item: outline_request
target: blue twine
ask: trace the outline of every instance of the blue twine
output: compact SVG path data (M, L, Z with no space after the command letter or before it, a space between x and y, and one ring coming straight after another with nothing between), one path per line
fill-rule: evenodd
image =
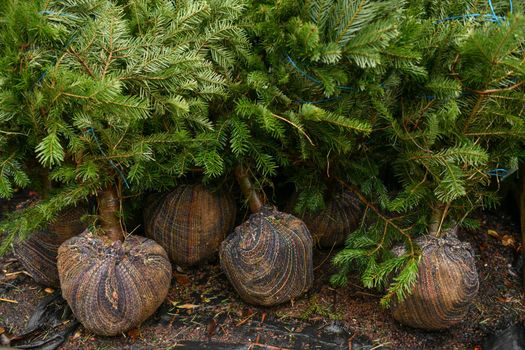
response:
M434 24L439 24L448 21L453 20L457 20L469 18L475 18L482 17L487 21L500 23L499 22L500 19L504 21L506 20L506 18L501 16L495 16L487 14L484 15L475 13L477 14L468 14L464 15L452 16L439 20L435 21Z
M499 25L500 23L498 16L496 15L494 7L491 0L488 0L489 6L491 10L493 16L496 20L496 21Z
M434 22L434 24L439 24L447 21L454 20L458 20L470 18L481 18L487 21L499 24L500 25L502 21L505 22L507 17L502 16L498 16L495 11L495 9L493 5L492 0L487 0L489 7L491 11L491 14L480 14L478 13L461 15L457 16L451 16ZM512 0L509 0L509 13L512 14L513 12L513 4Z
M339 100L343 97L340 96L336 96L338 97L326 98L318 100L312 101L303 100L302 98L297 98L299 99L295 100L295 103L300 104L320 104L327 103Z
M44 15L54 15L73 18L78 18L75 15L67 13L57 12L50 10L43 10L39 12L39 14ZM77 36L78 32L78 28L66 42L61 49L62 54L65 50L66 50ZM42 73L37 81L37 84L41 84L41 82L45 79L46 75L47 77L48 69L45 69ZM91 19L95 19L97 17L93 14L88 15ZM58 57L55 57L53 64L53 65L56 64Z
M42 10L44 11L40 11L39 14L44 15L53 15L62 17L77 18L77 16L71 14L59 12L57 12L50 10Z
M122 171L118 168L114 162L110 158L109 162L111 165L117 172L122 179L124 184L128 190L130 187L125 176ZM101 153L106 157L107 157L107 155L104 151L101 146L101 144L93 128L88 128L88 133L92 135Z
M322 81L316 78L309 74L299 67L295 61L288 55L286 55L286 57L289 63L302 75L309 80L313 82L318 84L322 84ZM339 85L335 88L342 90L354 90L354 87L341 85Z
M63 52L67 49L76 37L77 36L77 32L74 32L70 38L66 42L63 46L61 50ZM36 84L40 85L47 75L48 71L48 69L45 69L41 74ZM55 57L53 62L52 65L56 64L58 57Z
M489 171L487 171L487 174L491 176L498 177L504 177L508 175L510 171L504 168L497 168Z
M289 55L286 55L288 61L298 72L309 80L316 83L320 84L322 83L321 80L318 79L310 75L301 69Z
M487 18L491 21L497 23L498 25L502 24L500 20L506 21L506 18L501 16L497 16L493 5L492 0L488 0L488 4L490 8L492 15L484 15L483 17ZM509 170L504 168L498 168L490 170L486 173L491 176L504 179L506 177L510 174ZM470 15L458 16L452 16L458 19L472 17L481 17L481 14L468 14ZM512 0L509 0L509 13L512 14L513 12L513 4ZM452 18L448 18L437 22L439 23Z

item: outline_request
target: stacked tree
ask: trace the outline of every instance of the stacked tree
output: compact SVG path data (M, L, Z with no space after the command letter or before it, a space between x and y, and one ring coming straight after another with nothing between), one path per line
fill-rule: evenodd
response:
M395 299L394 316L409 325L439 330L459 321L478 288L471 250L453 235L444 235L458 225L471 226L470 211L495 204L495 195L486 189L494 169L516 167L523 135L524 18L520 15L501 17L482 1L464 3L415 1L311 0L250 1L230 0L172 0L120 1L80 0L35 2L14 0L0 4L0 148L0 196L8 198L16 187L40 185L45 199L10 216L0 227L3 234L2 250L49 225L52 218L95 195L99 214L86 231L61 244L57 262L62 291L75 314L87 328L101 334L114 335L139 324L161 304L170 285L171 260L187 266L212 258L235 220L235 205L230 190L236 181L254 214L220 245L221 265L241 297L253 304L271 305L299 297L312 283L312 237L302 220L264 205L278 200L271 192L295 192L294 210L326 226L312 230L333 231L322 245L333 246L354 230L335 262L342 270L333 279L341 284L354 266L361 267L364 286L386 288L383 305ZM146 233L157 241L127 234L124 219L130 204L146 192L168 192L153 198L145 212ZM35 252L48 244L42 241L30 244ZM493 15L459 16L477 10ZM363 215L357 201L366 207Z
M472 227L476 223L467 217L475 208L493 207L497 196L487 188L496 168L515 167L518 148L524 136L522 100L523 69L517 67L524 54L523 16L498 17L494 16L447 16L472 12L468 5L437 2L429 5L415 3L409 5L399 41L393 45L411 43L420 75L409 75L392 67L385 77L385 99L376 102L381 112L368 148L376 166L368 168L369 179L353 189L367 205L374 220L370 226L358 230L349 240L347 247L334 259L342 272L334 278L334 282L342 283L351 267L350 262L357 262L362 268L362 280L367 287L388 287L382 302L386 306L394 298L398 298L393 315L400 321L415 327L430 329L446 328L460 321L474 296L478 285L475 267L469 247L445 233L455 226ZM403 254L394 254L389 250L397 240L403 240L406 247ZM485 4L476 4L479 8L491 11ZM384 154L390 155L388 159L379 157ZM430 235L414 240L425 233ZM422 14L417 21L414 14ZM374 199L375 204L365 197Z
M248 172L239 165L234 172L242 192L249 203L252 214L247 221L240 225L235 230L222 244L220 248L220 257L221 265L231 283L242 298L247 302L254 304L268 306L279 304L297 298L308 290L313 283L312 239L311 235L304 223L299 219L289 214L281 212L269 206L264 206L261 198L252 184Z
M379 72L374 70L375 60L381 60L381 51L395 35L396 16L387 19L387 13L398 14L394 2L372 2L362 14L358 6L351 6L347 1L323 2L271 1L257 2L253 1L248 11L247 26L252 42L258 43L247 63L239 68L230 84L232 96L221 104L217 104L213 114L218 116L219 138L226 138L225 149L221 153L231 165L237 169L237 178L253 213L249 220L238 228L221 246L221 265L238 292L248 302L266 305L276 304L296 297L307 289L310 283L311 248L300 220L284 213L265 210L259 211L264 202L271 202L264 190L271 187L280 189L288 182L296 183L298 195L298 206L316 210L323 206L323 191L332 190L328 177L347 172L344 167L355 153L358 137L370 132L370 123L366 120L375 108L368 102L379 84L376 79ZM367 34L379 29L385 34L380 38L366 38ZM315 105L318 99L332 102L322 108ZM357 81L356 89L345 86L350 81ZM282 276L281 283L274 285L275 276ZM360 38L360 44L354 46L351 38ZM337 22L337 30L332 31L328 28ZM350 95L359 103L351 102ZM344 92L348 99L341 98Z
M206 173L216 171L216 163L208 161L207 155L193 157L196 149L204 150L210 142L207 134L201 130L208 128L206 102L223 93L224 80L206 59L206 40L214 41L218 32L227 31L227 21L214 21L215 12L239 12L243 8L232 2L213 7L208 2L181 1L176 4L170 1L152 1L142 6L121 6L113 2L92 0L88 1L51 2L21 6L14 2L4 7L4 12L20 20L8 22L14 32L14 25L25 24L20 32L29 51L7 57L2 74L11 80L29 80L25 86L15 85L6 87L4 95L22 101L25 108L21 109L14 103L3 105L5 116L29 119L43 129L41 133L28 132L29 144L35 144L36 156L43 166L51 168L49 178L61 186L48 199L16 214L13 220L3 222L2 231L7 232L4 248L16 237L23 237L46 223L55 213L92 195L98 196L99 225L65 242L59 249L58 264L62 292L78 319L89 329L99 334L114 335L136 326L155 311L166 296L171 278L171 270L166 251L152 240L126 235L122 220L123 186L133 195L144 189L160 190L175 182L175 174L180 176L193 166L201 166ZM156 162L155 156L161 157L169 152L190 156L192 160L169 164ZM30 33L44 33L35 39ZM4 50L18 51L18 45Z

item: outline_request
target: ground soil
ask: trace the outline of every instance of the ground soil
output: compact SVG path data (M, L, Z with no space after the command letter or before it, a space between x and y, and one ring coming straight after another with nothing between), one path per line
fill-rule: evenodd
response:
M185 271L174 269L172 285L167 299L157 312L139 328L118 337L107 338L94 335L80 326L69 337L61 349L197 349L363 349L477 349L486 335L500 331L525 319L525 302L521 293L518 256L519 232L517 222L502 214L480 213L481 228L474 231L461 231L459 235L462 240L470 242L476 254L480 283L480 289L464 322L445 332L426 332L402 326L391 317L388 311L379 306L380 293L362 287L357 277L352 277L348 287L333 289L327 282L333 271L329 260L335 252L315 251L315 283L310 292L299 300L272 308L263 308L247 305L239 299L216 262L197 269ZM52 291L34 283L11 253L0 258L0 298L7 301L0 301L0 335L22 334L37 304Z

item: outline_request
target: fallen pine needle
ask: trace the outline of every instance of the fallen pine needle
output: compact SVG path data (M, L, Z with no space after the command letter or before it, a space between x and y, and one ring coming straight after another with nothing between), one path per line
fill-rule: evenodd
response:
M6 277L15 276L19 275L20 274L24 274L30 277L32 276L27 272L28 271L23 270L21 271L20 271L8 273L5 274Z
M18 301L9 299L1 298L0 297L0 301L5 302L14 303L18 303Z
M261 347L266 349L273 350L290 350L292 349L286 348L278 347L270 345L258 343L259 342L254 342L256 343L249 343L251 347L252 346Z
M253 313L247 317L236 324L236 327L238 327L244 324L245 323L255 315L255 313Z

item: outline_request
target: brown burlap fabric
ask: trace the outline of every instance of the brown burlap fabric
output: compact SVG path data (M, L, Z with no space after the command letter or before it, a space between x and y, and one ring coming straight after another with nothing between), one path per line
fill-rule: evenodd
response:
M329 248L343 245L347 236L359 226L364 211L359 199L352 193L346 190L342 190L326 201L325 208L316 212L308 212L296 215L303 220L311 233L315 243L324 248ZM289 209L292 210L296 202L296 196L291 202Z
M58 268L63 296L71 308L75 316L85 328L97 334L109 336L119 334L137 326L154 313L166 297L170 285L172 269L165 250L151 239L139 236L130 236L123 242L118 241L111 243L96 236L87 230L79 236L69 239L60 246L58 253Z
M228 278L243 300L249 303L259 305L272 305L279 304L298 297L309 289L313 283L312 238L305 224L299 219L291 215L264 206L263 211L251 215L248 221L239 226L235 230L222 244L220 250L220 263Z
M462 242L450 235L444 238L439 238L427 235L417 239L416 243L421 247L422 255L419 268L417 281L412 294L402 302L393 306L392 311L394 318L405 325L428 330L436 330L445 329L461 321L465 317L469 306L478 291L479 281L474 259L470 244Z
M166 249L171 261L182 266L189 266L197 264L216 256L221 242L232 229L235 222L236 208L234 199L230 194L224 191L211 192L201 185L181 185L171 192L163 195L159 198L151 200L146 210L144 219L146 236L153 239Z
M82 206L78 206L62 211L52 222L48 224L47 228L34 233L24 241L15 244L14 253L23 266L31 275L36 282L45 286L59 287L60 286L57 268L57 254L59 246L68 239L83 232L87 228L85 224L81 222L81 217L86 214L86 208Z

